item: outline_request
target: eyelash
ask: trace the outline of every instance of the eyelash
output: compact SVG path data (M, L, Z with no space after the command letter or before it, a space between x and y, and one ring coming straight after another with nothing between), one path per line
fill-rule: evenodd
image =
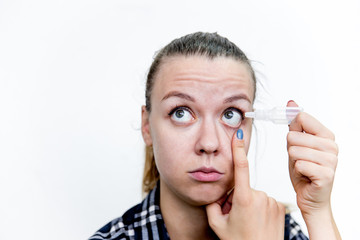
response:
M184 106L177 106L171 110L168 114L170 117L175 111L180 110L184 110L189 111L193 116L193 113L188 107Z
M237 111L240 115L242 120L244 120L244 112L238 108L234 107L230 107L228 108L225 110L224 110L223 114L228 111L230 110Z
M193 116L193 113L188 107L184 106L177 106L171 110L168 114L168 116L170 116L176 111L182 109L180 110L185 110L190 112ZM236 111L241 115L241 119L244 120L244 112L238 108L234 107L230 107L226 109L225 109L222 115L227 111L231 110Z

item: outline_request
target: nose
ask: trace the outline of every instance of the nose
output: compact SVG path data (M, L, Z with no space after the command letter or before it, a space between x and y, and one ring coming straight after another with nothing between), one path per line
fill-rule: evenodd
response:
M198 138L195 146L196 150L196 153L200 155L203 154L216 154L219 152L220 144L219 133L215 122L209 119L207 119L202 123L200 128L199 129Z

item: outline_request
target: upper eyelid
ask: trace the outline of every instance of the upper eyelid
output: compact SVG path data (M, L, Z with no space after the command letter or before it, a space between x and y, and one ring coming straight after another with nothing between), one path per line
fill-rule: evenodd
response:
M243 111L237 107L229 107L225 109L224 112L228 110L235 110L241 112Z
M229 107L225 109L223 113L223 115L226 111L230 110L234 110L238 112L239 112L240 116L241 114L242 119L244 119L244 111L236 107Z
M188 107L184 106L177 106L173 108L172 109L168 114L170 116L176 111L180 109L183 110L185 110L189 112L193 115L193 114L192 110Z
M194 113L189 107L185 106L177 106L173 108L172 108L170 112L168 114L169 116L173 114L175 111L180 109L185 110L189 112L193 115L194 115ZM225 109L222 113L222 116L226 111L231 110L233 110L238 111L241 116L243 120L244 116L244 112L246 112L241 109L237 107L232 107L234 106L230 107L229 107Z

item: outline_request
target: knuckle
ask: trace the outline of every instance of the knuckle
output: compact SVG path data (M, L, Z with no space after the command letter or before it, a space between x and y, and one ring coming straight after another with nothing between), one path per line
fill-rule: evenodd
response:
M335 141L335 134L331 131L329 129L329 138L334 141Z
M295 161L294 168L297 173L300 173L302 170L303 166L302 161Z
M329 186L333 182L334 176L334 171L332 169L328 169L322 172L324 173L321 174L321 178L319 179L321 179L317 184L318 188L321 188L319 189Z
M274 207L277 206L277 201L272 197L268 197L268 201L271 207L272 206Z
M337 143L333 142L332 146L332 150L334 153L334 154L338 155L339 151L339 148Z
M293 141L294 137L294 132L293 131L289 131L287 135L287 142L290 143Z
M286 213L286 207L283 205L285 204L279 203L278 204L279 211L281 215L285 215Z
M278 212L280 216L284 216L286 213L286 207L283 203L279 202L277 202L277 206Z
M301 123L304 122L308 114L305 112L301 112L297 115L296 120Z
M324 177L323 175L325 182L332 182L334 178L335 172L333 169L328 168L327 171L324 172Z
M249 167L249 163L248 160L241 160L239 161L235 161L235 163L234 163L237 168L247 168Z
M262 202L267 201L268 197L268 196L265 192L261 191L257 191L257 197L256 195L257 199L258 199Z
M331 154L330 161L332 164L332 165L336 167L337 166L338 158L336 155L332 155Z
M252 198L251 197L239 196L234 196L234 201L238 203L240 203L238 204L245 207L247 206L251 206L249 205L253 204Z
M296 155L297 150L296 146L290 146L288 150L289 157L290 155L292 157Z

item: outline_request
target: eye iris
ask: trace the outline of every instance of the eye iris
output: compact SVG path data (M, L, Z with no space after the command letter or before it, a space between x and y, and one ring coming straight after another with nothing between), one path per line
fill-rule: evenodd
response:
M234 116L234 113L231 111L229 111L224 114L225 118L230 119Z
M184 110L179 110L175 112L175 115L177 118L181 118L185 115Z

